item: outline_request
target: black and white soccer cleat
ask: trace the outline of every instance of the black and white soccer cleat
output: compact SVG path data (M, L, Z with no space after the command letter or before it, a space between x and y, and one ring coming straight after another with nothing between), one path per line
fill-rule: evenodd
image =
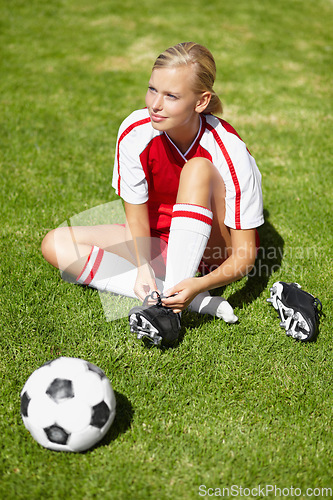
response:
M303 342L313 341L317 337L319 322L319 315L323 306L319 300L309 293L302 290L299 284L295 283L286 283L278 280L270 289L270 298L266 299L277 311L281 319L280 326L285 329L287 335Z
M173 312L172 309L163 306L161 300L161 296L158 292L154 292L145 299L142 306L137 306L132 308L129 313L129 317L130 331L136 333L138 338L156 346L160 345L169 346L175 343L178 339L181 326L180 319L180 315ZM148 305L149 298L158 301L153 305Z

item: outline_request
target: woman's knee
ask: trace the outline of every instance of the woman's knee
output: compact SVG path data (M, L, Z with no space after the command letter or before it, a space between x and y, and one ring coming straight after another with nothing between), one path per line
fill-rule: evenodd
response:
M180 178L177 200L178 203L193 203L210 208L211 201L211 197L215 167L210 161L201 157L190 159L184 166Z
M41 249L43 257L49 262L51 262L53 255L55 251L55 229L53 229L46 234L42 241L41 245Z
M58 260L57 255L62 246L64 246L66 239L68 239L68 227L62 228L57 228L50 231L46 234L42 241L41 245L41 249L43 257L51 264L56 267L58 266Z
M211 161L203 157L195 157L190 160L183 166L181 174L181 179L185 177L187 181L204 182L210 182L213 177L215 167Z

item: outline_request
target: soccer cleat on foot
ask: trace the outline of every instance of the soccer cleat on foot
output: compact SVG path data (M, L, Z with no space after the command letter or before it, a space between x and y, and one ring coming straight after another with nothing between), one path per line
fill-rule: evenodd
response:
M130 310L129 315L130 331L136 333L138 339L146 340L154 345L159 345L168 346L174 344L178 339L180 328L180 315L173 312L173 310L162 305L160 293L154 291L150 296L146 298L142 306L136 306ZM148 299L158 300L156 304L148 306Z
M313 341L317 337L319 322L319 315L323 306L319 300L309 293L302 290L299 284L295 283L287 283L280 281L273 284L270 290L270 298L266 299L277 311L281 320L280 327L285 329L287 335L303 342Z

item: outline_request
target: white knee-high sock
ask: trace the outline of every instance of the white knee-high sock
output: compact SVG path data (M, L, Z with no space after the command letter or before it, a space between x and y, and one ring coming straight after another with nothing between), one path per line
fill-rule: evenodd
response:
M94 246L81 273L77 279L77 283L89 286L100 291L107 291L133 298L137 298L134 293L133 289L137 275L137 268L131 263L125 259L115 254L106 251L96 246Z
M166 273L164 291L175 285L184 279L195 276L197 271L210 235L213 215L211 211L205 207L189 204L174 204L168 244L166 267Z
M173 209L173 215L170 230L167 254L166 273L164 288L165 291L184 279L195 276L197 271L210 235L213 215L209 209L200 206L188 204L176 204ZM207 292L203 292L198 294L189 306L189 310L203 314L209 314L220 318L229 323L234 323L239 319L234 314L233 309L229 303L222 297L213 297Z

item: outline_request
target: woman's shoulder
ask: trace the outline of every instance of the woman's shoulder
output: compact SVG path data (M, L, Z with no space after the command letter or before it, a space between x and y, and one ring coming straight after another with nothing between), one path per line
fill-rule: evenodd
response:
M210 114L205 116L206 122L206 127L211 133L214 129L214 134L218 135L222 140L229 140L233 141L234 140L238 143L244 144L243 140L234 127L227 121L222 118Z
M119 129L120 133L122 133L126 131L128 132L137 128L141 126L141 125L150 124L150 119L149 114L147 108L143 108L143 109L136 110L126 117L121 124Z
M228 133L231 133L239 137L239 135L233 126L227 121L220 117L210 114L206 115L205 114L206 121L208 125L209 126L215 128L213 129L217 129L219 128L223 130Z

